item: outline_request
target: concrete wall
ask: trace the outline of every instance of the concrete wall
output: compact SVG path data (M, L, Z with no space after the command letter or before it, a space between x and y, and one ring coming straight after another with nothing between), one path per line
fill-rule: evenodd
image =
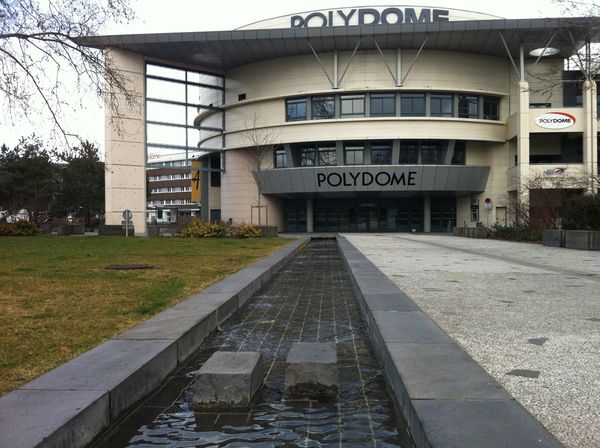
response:
M251 210L251 206L258 206L258 187L251 173L257 166L257 160L246 150L226 150L226 171L222 174L221 201L221 212L222 220L226 222L230 219L234 222L239 223L244 222L258 224L258 209ZM268 218L266 209L261 209L261 224L265 226L267 219L270 226L277 226L279 231L284 230L283 208L281 199L263 196L261 200L261 206L268 206ZM262 169L272 168L273 164L271 154L265 154L261 165Z
M243 146L248 139L246 130L258 127L270 129L278 142L284 143L306 141L306 135L311 135L313 140L342 140L376 138L395 139L400 135L410 138L456 138L457 133L465 140L504 141L506 134L504 125L509 114L510 66L505 59L488 56L425 50L418 58L403 87L398 89L378 51L358 51L349 66L351 52L340 52L339 57L339 68L340 74L348 67L339 89L333 89L313 54L263 61L233 69L227 74L226 105L226 148L238 148ZM285 123L285 98L296 95L306 95L352 91L395 91L399 90L466 92L501 96L501 121L459 119L394 117L390 118L356 118ZM405 72L415 56L417 51L407 50L402 53L402 61ZM333 52L319 55L329 73L333 73ZM396 65L396 51L386 50L384 54L389 64ZM238 94L246 94L246 101L238 102ZM331 130L331 122L336 122L334 139ZM209 145L216 137L203 142Z
M112 225L121 224L123 210L130 209L133 213L133 219L136 235L146 234L146 152L144 88L144 58L140 55L117 49L111 49L107 55L107 60L110 65L117 68L127 82L127 90L131 92L134 103L129 105L123 95L116 95L117 103L105 105L105 131L106 145L105 149L106 171L106 224Z

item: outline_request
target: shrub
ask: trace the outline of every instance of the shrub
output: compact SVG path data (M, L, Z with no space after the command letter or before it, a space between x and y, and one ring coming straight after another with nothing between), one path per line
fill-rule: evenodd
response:
M187 223L185 227L178 231L176 235L183 238L207 238L224 237L224 228L220 225L207 222L194 218Z
M9 236L13 235L12 229L12 225L10 224L4 223L0 223L0 236Z
M563 228L569 230L600 230L600 195L596 194L583 194L579 195L574 195L569 198L566 205L563 218Z
M34 236L40 233L40 228L35 223L27 221L17 221L12 228L12 234L15 236Z
M518 226L502 225L496 222L488 231L488 237L513 241L542 241L543 230L539 228Z
M263 230L258 226L251 224L241 223L234 227L233 234L234 236L240 238L259 238L263 236Z

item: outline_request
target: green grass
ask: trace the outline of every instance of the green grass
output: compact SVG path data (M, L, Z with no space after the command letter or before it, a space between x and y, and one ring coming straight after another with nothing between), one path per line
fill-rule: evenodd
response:
M121 333L136 324L281 247L291 241L283 239L259 239L251 240L229 239L129 238L109 237L0 237L0 395L19 386L104 341ZM110 264L151 264L155 268L147 270L115 271L103 269Z

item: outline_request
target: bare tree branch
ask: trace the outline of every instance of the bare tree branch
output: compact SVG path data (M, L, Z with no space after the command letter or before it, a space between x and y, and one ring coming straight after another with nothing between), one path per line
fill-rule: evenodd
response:
M67 106L80 95L87 94L92 91L109 107L116 110L118 98L124 98L129 105L137 102L134 93L128 87L126 77L115 68L108 66L102 51L78 45L78 38L98 35L109 23L120 23L130 21L134 16L128 0L0 0L0 102L5 110L2 116L4 120L18 121L29 116L41 108L65 140L76 134L64 120L63 115Z

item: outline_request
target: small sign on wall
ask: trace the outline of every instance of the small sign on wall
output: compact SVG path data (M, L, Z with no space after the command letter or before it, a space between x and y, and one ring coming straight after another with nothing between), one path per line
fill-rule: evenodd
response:
M547 129L563 129L571 127L576 123L576 119L573 115L563 112L550 112L537 117L535 120L536 125L542 128Z

